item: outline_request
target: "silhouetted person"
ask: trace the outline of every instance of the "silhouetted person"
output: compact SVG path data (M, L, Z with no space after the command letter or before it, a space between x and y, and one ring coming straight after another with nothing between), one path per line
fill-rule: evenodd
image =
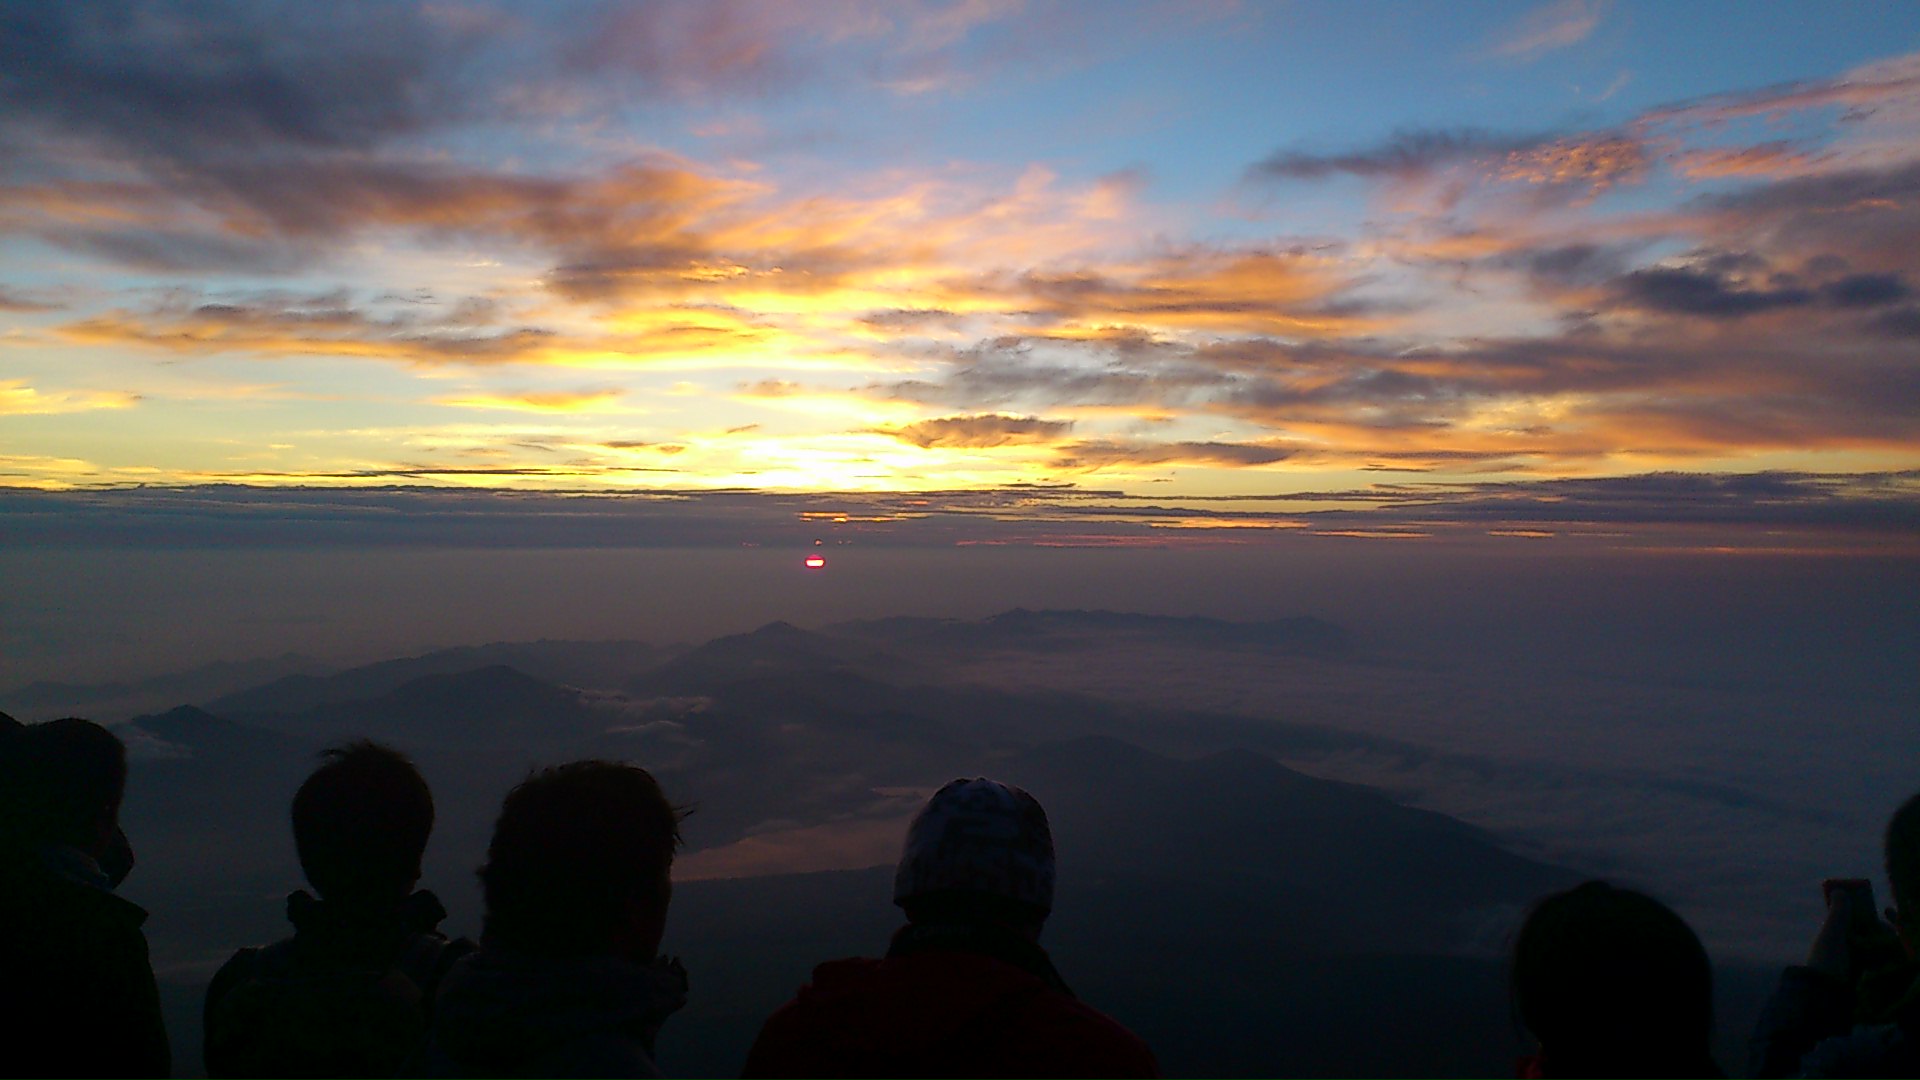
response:
M680 963L657 956L671 895L670 873L681 816L645 769L623 764L587 760L538 772L507 794L481 874L486 910L481 949L456 967L442 988L423 1071L434 1076L658 1077L652 1046L660 1025L684 1003L688 981Z
M1723 1077L1711 1055L1712 977L1709 959L1695 932L1672 909L1644 894L1592 881L1540 900L1525 919L1515 941L1509 977L1518 1016L1539 1043L1539 1053L1522 1061L1521 1076L1549 1077Z
M112 893L114 882L101 864L125 838L116 839L127 768L124 745L110 731L78 718L0 730L0 990L0 1074L52 1077L97 1076L148 1077L169 1075L170 1055L143 927L147 912Z
M816 967L811 983L767 1020L749 1055L744 1074L749 1077L971 1076L976 1077L1142 1077L1159 1075L1157 1062L1145 1043L1121 1025L1077 1000L1037 941L1054 899L1054 848L1045 812L1035 798L1020 789L982 778L954 780L936 792L910 825L895 880L895 903L904 909L908 924L895 933L885 958L836 960Z
M1763 1011L1753 1038L1751 1068L1756 1076L1881 1077L1920 1077L1920 923L1920 793L1901 805L1889 822L1884 839L1886 871L1894 902L1884 923L1875 913L1871 884L1863 879L1825 882L1827 917L1811 949L1806 965L1787 968L1774 995Z
M107 847L96 859L100 869L107 879L109 888L117 888L130 874L135 864L135 857L123 827L116 823ZM24 728L23 723L5 712L0 712L0 740L4 739L6 733ZM0 823L0 834L4 834L5 826Z
M364 740L331 750L294 796L291 813L296 848L312 893L296 890L286 901L294 935L267 947L241 949L215 976L205 998L205 1059L209 1076L340 1077L392 1076L424 1043L433 993L449 966L473 946L448 940L436 930L447 913L432 892L414 890L435 816L430 788L410 761L395 750Z

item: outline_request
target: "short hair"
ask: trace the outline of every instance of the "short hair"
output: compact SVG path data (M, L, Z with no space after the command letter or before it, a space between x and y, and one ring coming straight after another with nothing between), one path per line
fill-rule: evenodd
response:
M127 772L125 747L119 738L103 726L81 718L66 718L44 723L15 726L2 732L6 751L0 755L0 792L4 792L5 844L35 846L51 843L87 844L103 816L116 816L124 794Z
M635 900L665 902L663 891L680 838L679 824L687 811L671 804L652 775L635 765L590 759L545 769L531 775L507 795L490 843L486 865L479 870L486 907L483 937L490 945L549 955L588 955L604 951L620 931Z
M1884 840L1886 872L1902 922L1920 931L1920 897L1920 792L1902 804L1889 821Z
M413 763L396 749L362 739L323 751L323 763L299 788L292 801L291 816L297 853L308 881L323 899L346 902L397 899L419 878L421 861L436 818L431 790Z
M1520 1018L1548 1053L1630 1072L1638 1066L1684 1070L1708 1055L1712 1023L1712 979L1710 961L1697 935L1678 914L1650 896L1591 880L1572 889L1542 898L1527 916L1516 937L1510 972L1512 994Z

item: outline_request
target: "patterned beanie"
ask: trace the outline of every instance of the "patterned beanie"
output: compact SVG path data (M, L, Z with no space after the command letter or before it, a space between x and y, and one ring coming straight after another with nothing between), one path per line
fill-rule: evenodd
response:
M952 780L933 795L911 822L895 877L894 903L930 893L950 891L985 893L1051 910L1055 875L1054 847L1045 811L1034 797L1022 789L984 778Z

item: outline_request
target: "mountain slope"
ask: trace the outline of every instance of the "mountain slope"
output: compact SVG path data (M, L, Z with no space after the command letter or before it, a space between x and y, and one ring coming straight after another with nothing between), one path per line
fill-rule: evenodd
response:
M1346 653L1355 647L1351 634L1339 625L1310 616L1252 622L1092 610L1030 610L1017 608L980 620L901 617L842 623L826 628L831 633L870 640L894 642L902 650L914 646L966 650L989 649L1040 649L1050 651L1110 647L1121 641L1205 648L1262 649L1321 655Z
M666 651L635 641L575 642L545 640L443 649L416 656L379 662L325 675L295 674L214 699L204 706L222 716L292 715L335 703L370 699L391 693L408 683L427 676L456 674L497 665L510 666L546 682L583 686L612 687L660 660Z
M786 622L773 622L748 633L718 637L628 682L628 691L639 695L705 693L720 685L771 676L811 672L849 672L883 677L892 682L912 681L918 674L915 664L867 640L800 629Z

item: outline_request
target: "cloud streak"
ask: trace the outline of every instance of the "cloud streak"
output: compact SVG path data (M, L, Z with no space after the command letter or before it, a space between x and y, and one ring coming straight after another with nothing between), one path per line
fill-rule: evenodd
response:
M228 485L52 492L0 487L0 506L12 524L0 545L15 550L44 546L299 546L539 548L560 547L737 547L742 544L809 546L824 533L865 546L940 546L986 543L1054 545L1074 537L1085 543L1290 542L1386 533L1472 540L1492 530L1546 532L1622 548L1751 544L1751 525L1786 531L1760 537L1770 549L1830 550L1843 541L1864 554L1916 551L1913 538L1920 523L1920 472L1863 475L1788 473L1725 475L1668 473L1604 478L1513 482L1385 484L1341 491L1160 499L1070 485L951 491L761 493L740 491L498 492L418 487L266 489ZM1204 445L1179 451L1199 458L1222 450Z
M452 407L546 414L555 413L565 414L626 411L621 402L624 393L617 389L574 391L525 391L502 393L473 393L450 395L434 399L435 403Z
M1571 47L1588 39L1599 26L1606 7L1604 0L1556 0L1531 10L1514 25L1498 36L1486 51L1489 56L1518 61L1532 61L1548 53Z
M132 408L142 401L139 395L123 391L104 391L79 389L42 391L22 380L0 380L0 416L48 415L99 410L115 410Z
M976 449L1049 442L1071 431L1072 421L1051 421L1038 418L984 414L972 416L941 418L916 422L886 433L901 440L923 448L942 447Z

